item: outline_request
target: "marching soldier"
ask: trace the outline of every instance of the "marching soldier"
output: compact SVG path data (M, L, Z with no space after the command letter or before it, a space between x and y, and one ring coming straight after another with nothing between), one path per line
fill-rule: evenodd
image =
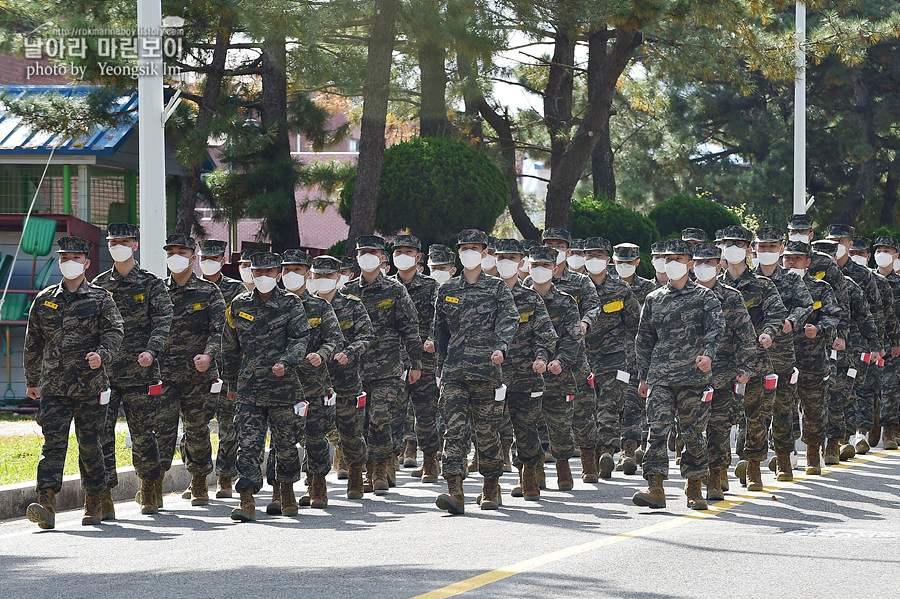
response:
M882 385L880 411L880 421L883 428L882 440L884 449L898 449L897 439L900 435L900 350L895 343L891 350L891 355L885 359L885 365L882 377ZM886 278L890 285L895 315L900 311L900 277L893 268L897 255L898 243L891 237L883 236L876 238L874 244L875 260L879 274Z

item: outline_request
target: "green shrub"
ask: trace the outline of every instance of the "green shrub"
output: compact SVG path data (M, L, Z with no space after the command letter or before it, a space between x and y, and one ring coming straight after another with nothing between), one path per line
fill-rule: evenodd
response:
M342 240L337 242L333 245L326 251L327 255L336 257L340 258L344 257L346 249L347 240Z
M706 232L708 239L712 240L717 230L733 224L740 224L739 217L723 205L716 202L705 195L701 196L684 194L675 196L660 203L649 212L648 216L655 224L662 237L666 238L680 236L682 229L689 227L697 227L702 229Z
M645 251L649 251L652 243L659 238L658 230L652 221L640 213L618 204L590 196L585 198L573 200L570 207L570 233L573 238L583 238L599 236L610 240L613 245L626 242L637 244Z

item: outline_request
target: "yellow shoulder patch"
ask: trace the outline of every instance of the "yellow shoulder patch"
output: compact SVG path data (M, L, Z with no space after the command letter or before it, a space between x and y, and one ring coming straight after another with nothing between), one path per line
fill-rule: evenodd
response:
M133 298L136 301L144 301L145 299L145 294L141 293L141 294L134 295Z
M235 328L233 320L233 317L230 306L226 309L226 316L227 324L233 329Z
M309 318L308 321L311 328L315 328L320 325L322 319L320 318Z
M611 313L619 311L623 309L624 303L622 299L617 299L606 303L602 306L604 313Z
M821 309L822 305L822 302L820 301L814 301L813 306L813 310L816 310Z
M238 314L239 317L247 320L251 322L252 322L254 318L253 315L248 314L242 311Z
M378 308L387 308L392 306L393 304L393 299L387 299L380 302L375 306Z
M345 321L340 321L340 327L342 330L346 330L350 328L353 324L352 320L343 320Z
M756 304L757 303L753 300L751 300L746 302L746 306L748 309L754 307Z
M445 302L456 304L458 304L460 300L458 298L450 296L445 296Z
M520 313L519 317L519 321L520 323L524 323L529 321L531 315L533 315L534 311L532 310L533 311L529 311L521 313Z
M361 301L361 297L360 299L358 296L351 294L347 293L349 294L345 294L347 298L348 297L357 300Z
M193 310L196 311L202 310L206 308L205 307L202 303L195 303L193 306Z
M819 271L812 275L815 279L819 279L820 280L824 279L826 272L824 271Z
M48 307L54 310L58 309L59 305L50 301L44 301L43 305Z

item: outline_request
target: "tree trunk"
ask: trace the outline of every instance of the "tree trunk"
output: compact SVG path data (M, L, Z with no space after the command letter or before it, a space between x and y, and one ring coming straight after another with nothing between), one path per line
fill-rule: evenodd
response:
M355 237L374 233L379 187L385 144L385 131L389 92L390 73L399 0L375 0L375 15L369 39L364 94L364 101L359 144L360 150L358 161L346 255L355 255Z
M879 217L879 225L887 227L894 227L895 210L898 199L898 191L900 191L900 163L896 158L889 163L888 172L882 199L882 205Z
M286 42L284 35L273 34L263 42L261 112L261 123L267 130L274 129L275 134L263 151L262 168L268 169L274 175L266 192L273 200L265 210L266 228L274 251L279 252L287 249L300 247L295 189L295 175L293 159L290 153L290 144L287 119Z
M446 93L447 77L445 67L446 49L427 35L419 44L418 54L421 83L420 122L420 137L435 137L447 135L450 127L446 112Z
M468 128L467 132L470 140L474 141L481 150L484 146L482 118L480 114L480 100L482 96L475 79L474 67L471 58L458 48L457 53L457 67L463 95L465 121Z
M191 149L190 156L196 157L193 164L185 165L185 171L181 181L181 192L177 210L175 232L191 235L195 230L198 234L203 233L196 218L196 205L200 190L202 167L208 144L208 137L205 133L211 123L221 92L227 55L232 32L232 24L230 19L223 19L219 25L212 57L204 85L202 98L199 104L194 130L200 133L193 141L196 147Z
M630 60L635 50L642 42L642 34L637 31L618 29L614 31L615 41L608 52L607 43L610 38L610 31L603 29L589 34L589 48L587 82L588 102L583 111L583 116L574 135L565 143L564 150L555 160L547 190L545 227L567 227L569 208L574 190L582 176L593 151L597 138L608 119L616 83Z
M614 203L616 196L616 185L614 169L614 156L611 144L610 133L610 115L608 114L599 131L591 158L592 168L593 190L594 198L604 198Z
M863 140L869 147L870 152L868 157L860 163L857 177L852 189L841 205L832 215L831 222L842 224L853 224L872 189L875 180L877 143L873 119L873 109L867 85L863 79L862 72L859 67L854 67L849 70L854 96L856 114Z

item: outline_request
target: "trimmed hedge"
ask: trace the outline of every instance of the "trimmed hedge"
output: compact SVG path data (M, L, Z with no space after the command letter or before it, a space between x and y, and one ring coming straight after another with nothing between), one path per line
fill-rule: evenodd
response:
M663 238L680 237L682 229L689 227L697 227L703 229L707 234L708 239L712 240L716 230L735 224L741 224L738 216L721 204L707 198L682 194L674 196L660 203L649 212L648 216L655 224Z

